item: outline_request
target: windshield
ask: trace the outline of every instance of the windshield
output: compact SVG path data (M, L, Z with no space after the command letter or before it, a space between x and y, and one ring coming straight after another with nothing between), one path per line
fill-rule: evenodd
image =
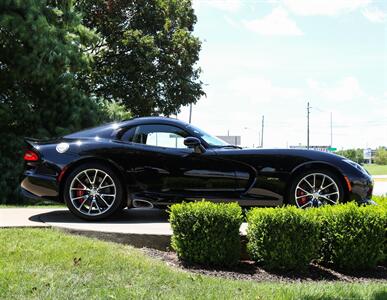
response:
M225 146L229 146L229 144L222 140L216 137L209 134L198 128L191 125L188 127L192 130L205 141L205 142L211 146L216 146L220 147Z

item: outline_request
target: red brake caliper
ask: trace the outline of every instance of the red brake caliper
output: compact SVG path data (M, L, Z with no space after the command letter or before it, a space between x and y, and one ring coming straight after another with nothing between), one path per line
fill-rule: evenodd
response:
M85 191L83 190L76 190L76 197L80 197L84 195L85 193ZM81 189L84 187L80 184L78 184L77 188ZM79 199L80 201L80 203L82 203L83 199Z
M298 198L297 200L299 205L303 205L307 202L307 198L306 196L304 197ZM297 196L301 196L306 194L302 191L300 189L297 193Z

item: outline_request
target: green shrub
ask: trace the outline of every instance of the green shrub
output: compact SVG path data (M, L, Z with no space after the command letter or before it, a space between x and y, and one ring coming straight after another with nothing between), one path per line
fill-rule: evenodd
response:
M374 200L378 205L379 206L383 207L386 211L387 209L387 196L373 196L372 198L373 202Z
M312 259L317 258L320 243L319 234L319 223L313 214L309 214L305 211L294 207L285 207L281 208L256 208L248 212L247 217L248 227L247 232L248 242L247 249L252 259L261 263L269 269L283 269L287 270L304 269L308 266Z
M383 264L386 265L387 265L387 196L373 196L373 200L377 203L379 208L382 212L384 214L385 220L385 230L384 251L384 255Z
M242 211L239 205L235 203L225 204L216 204L203 201L201 202L185 203L173 205L170 210L170 222L173 230L172 243L172 248L176 251L179 258L189 263L196 263L208 265L225 266L229 266L237 263L240 256L240 236L239 231L242 220Z
M364 269L372 268L385 259L386 241L386 210L381 206L365 206L359 207L354 202L342 205L330 206L323 207L317 211L321 222L321 231L322 239L321 256L323 261L333 263L336 267L347 270Z

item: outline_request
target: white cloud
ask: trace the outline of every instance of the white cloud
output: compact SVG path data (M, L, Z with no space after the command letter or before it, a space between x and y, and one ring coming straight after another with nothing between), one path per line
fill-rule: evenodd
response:
M368 0L284 0L283 3L291 12L297 15L307 16L318 15L325 15L332 16L337 15L343 13L347 13L366 6L372 1Z
M193 6L195 10L199 9L206 6L229 12L234 12L238 10L241 6L241 0L194 0L193 2Z
M271 13L260 19L248 21L243 21L243 25L248 29L252 31L256 32L262 35L279 35L296 36L303 35L303 32L299 29L297 25L294 21L290 19L286 10L280 7L272 9L274 10Z
M368 8L364 9L362 13L369 21L376 23L381 23L386 21L387 19L387 13L384 12L378 8L374 7L372 8Z
M226 22L227 23L232 27L234 28L238 28L240 27L240 23L231 18L226 15L225 14L224 19Z
M322 84L314 80L308 80L307 82L309 89L319 95L323 99L333 101L350 101L357 98L364 96L365 94L360 85L357 79L353 77L346 77L341 80L334 85L333 86L329 86L323 83Z
M302 90L296 88L292 88L284 87L274 86L271 81L265 78L261 77L247 77L245 78L238 78L231 81L228 86L231 91L237 95L241 99L249 99L251 103L264 102L268 102L282 100L288 100L298 98L302 96Z
M249 51L244 47L236 45L231 46L226 49L219 47L209 47L208 44L205 44L200 55L200 60L199 64L204 72L203 76L207 76L207 71L211 72L215 72L214 77L219 78L223 75L228 75L229 70L233 70L234 77L240 74L245 74L248 72L255 71L262 69L270 69L277 62L274 62L270 59L266 57L261 57Z
M351 76L345 77L329 84L314 80L308 80L306 84L298 86L285 86L275 84L270 78L261 76L253 76L249 77L238 77L221 86L210 86L207 98L200 101L193 107L193 123L215 135L226 135L229 129L231 135L242 135L242 146L258 145L261 116L265 114L265 130L264 147L284 147L291 145L305 144L306 140L305 133L306 120L305 116L306 108L306 102L310 101L312 106L310 123L311 143L317 145L328 145L330 141L330 113L333 112L333 143L336 148L370 147L374 148L380 145L387 145L387 129L385 105L386 101L382 94L373 96L364 91L356 78ZM178 118L188 121L189 108L185 107ZM364 115L364 109L368 111Z

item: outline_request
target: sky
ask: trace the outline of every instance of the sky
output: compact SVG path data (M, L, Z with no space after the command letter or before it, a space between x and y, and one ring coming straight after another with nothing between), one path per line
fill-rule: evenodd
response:
M330 117L332 113L332 146L339 149L387 146L387 0L293 0L273 1L243 0L193 0L193 6L198 19L194 33L203 42L198 64L202 70L201 78L206 95L193 106L192 123L213 135L241 135L242 147L258 146L261 127L261 117L265 116L264 138L263 147L268 148L283 148L292 145L306 144L307 134L307 102L310 101L310 145L330 145ZM186 122L189 118L189 107L184 107L177 117Z

